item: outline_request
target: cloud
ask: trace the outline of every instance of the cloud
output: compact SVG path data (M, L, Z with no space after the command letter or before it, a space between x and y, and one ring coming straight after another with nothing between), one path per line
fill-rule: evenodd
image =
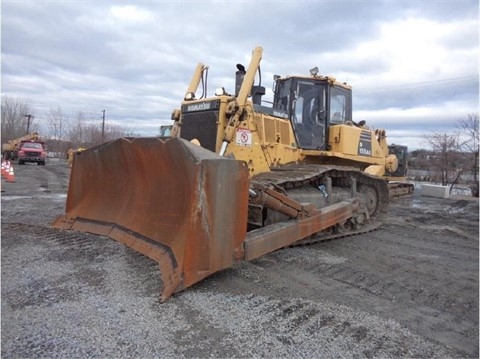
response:
M420 127L425 131L433 128L432 124L441 123L448 127L456 119L478 110L478 1L472 1L275 1L218 1L62 2L28 1L2 1L2 94L31 99L40 120L47 118L49 108L62 107L72 112L81 111L97 116L105 109L109 121L134 127L143 135L155 135L162 121L169 121L171 111L179 105L197 63L202 62L209 66L209 89L211 95L216 87L223 86L233 93L235 63L248 64L252 49L257 45L263 46L262 81L270 98L273 75L307 75L310 68L318 66L322 74L331 75L353 86L355 120L363 119L375 126L384 126L401 135L406 131L416 136Z
M153 14L136 6L128 5L122 6L111 6L110 11L111 16L117 20L133 24L143 24L152 20Z

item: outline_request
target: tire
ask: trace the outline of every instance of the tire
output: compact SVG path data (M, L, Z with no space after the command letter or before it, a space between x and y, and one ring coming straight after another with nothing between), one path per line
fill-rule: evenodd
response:
M24 165L24 161L23 160L19 160L18 163L20 165Z

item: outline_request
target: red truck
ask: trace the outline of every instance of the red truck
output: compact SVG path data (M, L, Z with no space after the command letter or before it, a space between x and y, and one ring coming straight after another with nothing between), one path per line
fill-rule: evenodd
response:
M47 153L45 147L44 142L36 140L31 140L29 141L22 141L19 146L18 155L18 164L22 165L26 162L35 162L39 165L45 165L46 161Z

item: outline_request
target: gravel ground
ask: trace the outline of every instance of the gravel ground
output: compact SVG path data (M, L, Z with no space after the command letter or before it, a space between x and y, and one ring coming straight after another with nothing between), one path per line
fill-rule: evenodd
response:
M386 222L379 230L363 235L306 246L283 249L251 262L241 262L172 297L164 304L158 303L161 284L156 263L110 239L83 233L50 228L49 224L64 211L69 171L66 161L52 159L44 166L31 165L15 166L16 183L7 183L2 178L1 225L2 302L1 307L2 331L1 358L36 358L113 357L118 358L203 357L372 358L479 358L479 278L479 201L468 197L441 199L421 196L418 192L412 197L392 202Z

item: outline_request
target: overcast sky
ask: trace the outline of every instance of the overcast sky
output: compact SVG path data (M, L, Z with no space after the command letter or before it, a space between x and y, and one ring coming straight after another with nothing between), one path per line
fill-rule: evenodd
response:
M1 0L1 94L27 100L40 124L46 124L49 109L61 107L69 117L81 111L100 120L104 109L107 122L127 126L140 135L157 135L160 124L169 123L171 111L179 106L197 63L201 62L209 66L208 90L211 96L216 88L223 86L230 92L234 92L234 76L237 62L248 65L253 48L258 45L263 46L262 83L267 89L266 99L270 98L273 75L308 75L310 68L318 66L320 73L333 76L353 86L354 121L366 120L372 128L386 128L390 143L405 144L412 149L427 147L423 135L427 133L453 131L457 120L479 110L479 0L448 0L377 1L371 0L289 1L55 1Z

